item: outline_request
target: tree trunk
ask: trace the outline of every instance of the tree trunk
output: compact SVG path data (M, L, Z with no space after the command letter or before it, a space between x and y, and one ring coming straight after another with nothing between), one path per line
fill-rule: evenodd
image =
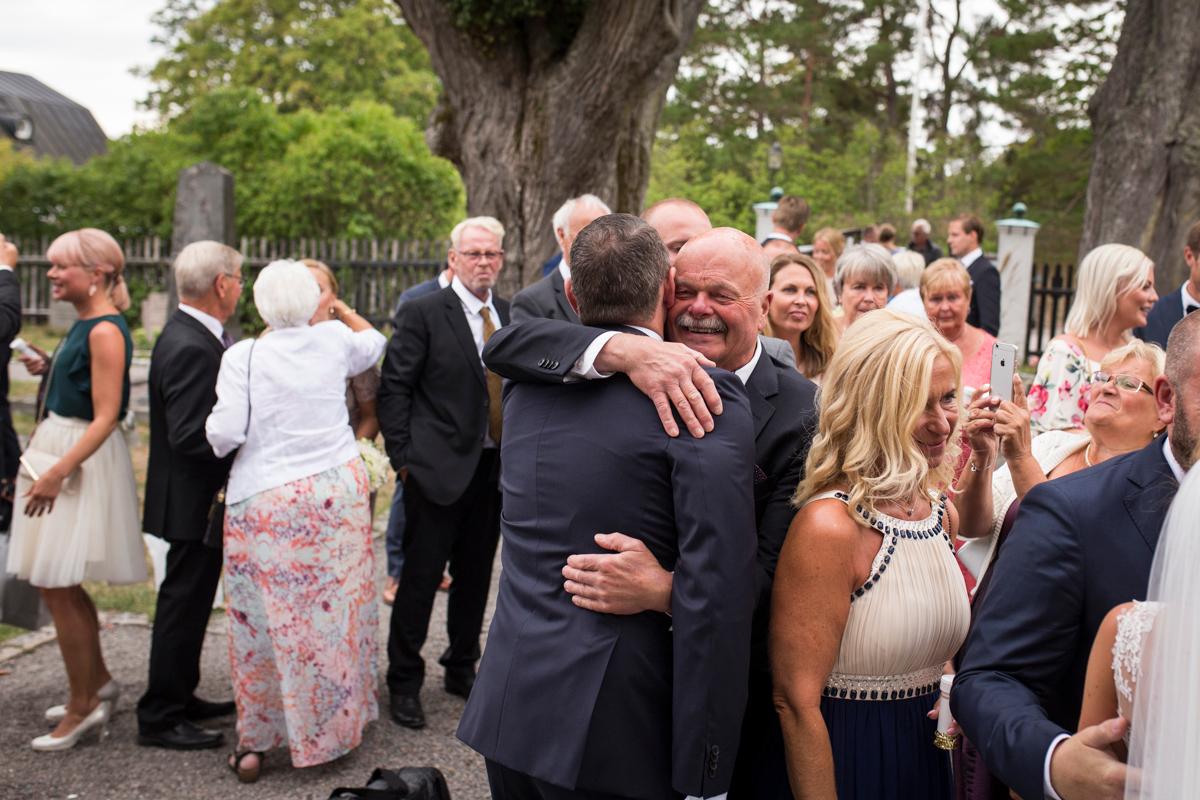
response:
M1159 293L1175 291L1188 273L1181 254L1187 228L1200 217L1200 49L1195 46L1194 33L1200 25L1200 4L1193 0L1128 0L1118 51L1106 81L1093 98L1089 111L1095 136L1080 257L1097 245L1118 241L1141 248L1155 262Z
M552 33L544 18L531 17L495 33L492 43L483 43L454 24L445 0L397 0L409 25L425 44L444 88L426 133L431 149L457 165L466 187L468 213L496 216L505 226L506 269L498 292L505 297L540 275L540 265L557 250L552 231L552 215L567 198L590 191L605 200L614 210L639 213L648 181L651 150L659 116L682 54L695 29L703 0L597 0L589 4L579 26L568 43Z

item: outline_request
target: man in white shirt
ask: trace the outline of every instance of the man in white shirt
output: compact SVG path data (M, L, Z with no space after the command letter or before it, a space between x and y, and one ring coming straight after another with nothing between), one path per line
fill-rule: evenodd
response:
M1133 334L1138 338L1156 343L1165 348L1171 329L1185 316L1200 308L1200 220L1189 227L1183 252L1185 262L1189 269L1189 279L1183 283L1178 292L1165 292L1149 313L1145 327L1134 330Z
M499 376L484 369L480 356L485 341L509 321L509 303L491 292L504 263L503 226L492 217L472 217L453 229L448 261L455 274L449 287L402 304L383 365L376 408L390 461L404 482L406 529L403 543L404 559L390 623L388 682L393 720L404 727L421 728L426 723L419 697L426 667L420 653L426 637L433 600L448 561L451 580L448 602L449 647L439 660L445 668L444 686L448 692L464 697L470 693L480 652L479 639L499 530L499 449L502 421Z
M948 228L948 241L951 254L966 267L972 283L971 300L967 323L984 330L994 336L998 335L1000 320L1001 284L998 270L983 253L984 228L981 220L973 214L962 214L950 221Z

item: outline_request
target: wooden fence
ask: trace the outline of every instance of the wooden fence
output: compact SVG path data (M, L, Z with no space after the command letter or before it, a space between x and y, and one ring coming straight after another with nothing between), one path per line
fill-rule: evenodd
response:
M1025 343L1026 358L1040 357L1049 341L1061 332L1074 295L1074 266L1070 264L1039 264L1034 263L1032 273Z
M304 239L276 240L243 237L237 247L244 257L243 268L249 288L257 271L271 261L282 258L314 258L329 265L338 277L341 297L377 327L389 322L397 299L402 291L436 275L444 264L448 241L407 241L395 239ZM167 291L167 279L172 258L169 242L157 236L121 242L126 260L125 273L134 301L139 302L148 292ZM45 254L51 239L33 241L13 239L22 254L17 271L21 286L23 315L30 321L44 321L49 317L51 300L47 272L50 264Z

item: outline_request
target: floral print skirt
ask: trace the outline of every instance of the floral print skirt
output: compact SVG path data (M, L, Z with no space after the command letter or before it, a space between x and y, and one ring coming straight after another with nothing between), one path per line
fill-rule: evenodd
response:
M294 766L307 767L340 757L359 745L365 725L378 718L376 648L378 621L368 499L368 476L360 458L342 465L262 492L227 507L224 535L225 582L232 678L238 713L238 750L263 751L287 745Z

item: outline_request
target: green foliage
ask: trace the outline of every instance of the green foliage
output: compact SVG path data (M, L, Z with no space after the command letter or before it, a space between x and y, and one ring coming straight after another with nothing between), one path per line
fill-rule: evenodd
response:
M320 110L345 106L362 99L383 102L400 115L424 120L436 100L438 81L430 68L427 51L400 18L395 4L389 0L316 0L299 4L293 0L221 0L210 6L194 0L171 0L154 18L162 31L155 41L168 47L169 53L145 73L155 85L145 104L170 118L190 110L198 99L223 88L248 87L284 113L302 109Z
M537 24L549 33L549 38L564 50L573 39L591 0L508 0L502 3L495 0L446 0L456 27L471 34L474 38L488 47L501 36L511 35L514 30Z

